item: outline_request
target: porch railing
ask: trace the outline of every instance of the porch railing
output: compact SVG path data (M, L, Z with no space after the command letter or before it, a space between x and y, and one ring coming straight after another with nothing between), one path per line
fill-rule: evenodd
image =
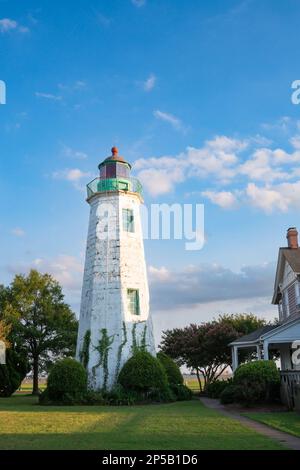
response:
M298 404L299 397L300 379L300 371L290 370L284 370L280 372L281 376L281 396L282 400L286 406L290 409L294 409Z

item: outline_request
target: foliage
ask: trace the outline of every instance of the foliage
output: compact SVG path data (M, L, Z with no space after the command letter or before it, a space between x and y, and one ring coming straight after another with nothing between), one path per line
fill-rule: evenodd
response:
M80 352L80 361L85 369L87 368L89 361L89 352L91 336L91 331L89 330L88 329L85 333L83 341L82 349Z
M220 397L222 393L226 388L232 384L232 379L227 379L229 380L218 380L207 385L205 392L209 398L220 398Z
M204 379L204 387L215 380L221 375L231 362L231 354L228 345L230 342L237 338L237 332L229 325L225 325L214 321L209 323L204 323L200 325L191 324L191 325L182 329L176 329L163 332L163 338L160 347L162 351L177 361L180 365L185 364L187 367L196 371L200 389L202 391L201 374Z
M166 354L160 351L157 355L158 360L160 361L166 372L169 384L172 385L178 385L183 384L183 378L179 368L177 364Z
M231 404L235 402L236 400L236 388L234 384L232 383L231 383L221 392L220 396L220 400L222 404Z
M47 387L45 394L51 400L58 400L65 403L72 402L82 398L87 390L87 374L82 364L71 358L60 359L56 364L55 363L52 367L48 376Z
M126 389L138 391L145 393L155 390L165 390L168 386L167 376L165 371L159 360L146 351L142 351L136 350L132 357L125 363L121 370L117 381Z
M77 335L77 321L74 314L65 302L61 287L49 274L40 274L35 270L31 270L28 276L17 275L9 288L7 288L2 303L2 317L7 323L12 325L12 330L10 338L16 349L24 347L33 369L33 393L38 393L38 374L41 369L46 369L59 358L74 355ZM3 298L3 290L0 299L0 305Z
M227 367L231 365L231 353L229 344L241 336L249 333L264 325L265 321L260 319L253 315L240 314L236 315L224 315L211 322L203 323L199 325L192 324L182 329L178 328L171 330L164 331L160 348L165 353L173 359L180 365L185 365L190 369L196 372L200 390L202 391L201 375L203 376L205 389L211 383L218 379ZM244 360L247 358L247 354L241 359Z
M117 379L119 374L121 361L123 349L125 346L127 342L127 335L126 324L123 320L122 327L122 334L123 338L118 348L117 360L116 371L116 379Z
M6 323L2 320L0 320L0 341L1 341L5 344L6 348L9 348L11 345L8 339L10 333L12 328L11 325L10 325Z
M183 384L172 384L174 385L170 385L170 388L175 397L177 401L183 401L192 399L193 395L193 393L190 388Z
M227 314L221 315L218 319L218 321L224 324L227 324L233 327L233 329L237 332L239 336L247 335L260 328L266 325L266 321L263 319L256 316L253 314L240 313L242 314Z
M108 336L107 331L108 330L104 328L100 330L101 336L97 346L93 348L98 351L99 355L99 361L93 368L94 372L98 367L103 367L104 377L104 381L103 386L104 390L105 390L107 386L108 374L108 356L109 350L110 350L114 340L114 336Z
M253 314L240 313L242 314L229 315L231 314L225 314L220 316L218 321L228 325L232 327L237 333L237 337L241 337L247 335L260 328L266 325L266 320L258 317ZM257 352L252 348L244 348L239 351L239 360L240 364L257 358Z
M15 350L11 349L7 349L6 354L6 365L0 365L0 397L8 397L12 395L20 386L22 382L29 370L28 363L24 355L18 354Z
M29 370L26 356L22 350L17 351L12 343L9 339L12 327L4 321L0 319L0 341L4 342L6 349L6 364L0 364L0 397L9 397L20 387L21 383ZM0 287L0 309L1 307L1 298L3 301L4 288Z
M274 361L266 361L260 360L240 365L235 373L233 382L236 389L236 396L238 401L244 403L249 404L263 402L267 402L274 399L274 395L278 389L280 382L280 374Z

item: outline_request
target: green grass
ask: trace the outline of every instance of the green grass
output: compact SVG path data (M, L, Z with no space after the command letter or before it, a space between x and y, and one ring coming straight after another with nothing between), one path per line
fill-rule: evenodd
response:
M203 406L199 400L169 404L127 407L44 407L37 405L37 399L31 396L16 395L12 398L0 398L0 449L107 449L111 450L120 449L155 449L159 450L234 449L283 449L281 445L259 434L236 421L223 416L218 413Z
M300 413L294 412L252 412L254 413L249 412L244 415L254 420L265 424L278 430L291 434L295 436L300 437Z

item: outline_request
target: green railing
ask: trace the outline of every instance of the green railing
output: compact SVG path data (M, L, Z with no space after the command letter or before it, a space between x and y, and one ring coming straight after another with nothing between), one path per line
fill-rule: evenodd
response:
M142 195L142 186L138 179L132 178L118 178L102 179L96 178L87 185L87 197L89 198L95 194L100 193L107 192L122 191L135 192Z

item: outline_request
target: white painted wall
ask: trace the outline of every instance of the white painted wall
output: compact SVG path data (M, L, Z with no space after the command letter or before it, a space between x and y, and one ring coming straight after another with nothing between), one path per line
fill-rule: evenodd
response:
M101 354L95 349L103 337L101 330L106 330L110 343L107 356L107 389L111 388L115 383L118 373L122 366L132 354L132 347L135 342L141 344L145 333L147 348L151 354L155 355L155 349L151 316L149 312L149 293L140 215L140 199L138 194L132 193L115 192L97 194L90 199L90 214L81 302L80 320L76 356L79 360L84 336L87 330L91 330L91 341L89 349L88 375L90 387L96 390L104 386L106 366L102 363L106 354ZM140 303L140 316L132 316L128 310L127 299L127 292L130 288L139 289ZM134 233L124 231L122 225L122 208L133 209L135 228ZM103 220L100 216L107 203L114 209L109 212L107 232L103 224ZM98 239L97 234L107 233L108 237L104 239Z

